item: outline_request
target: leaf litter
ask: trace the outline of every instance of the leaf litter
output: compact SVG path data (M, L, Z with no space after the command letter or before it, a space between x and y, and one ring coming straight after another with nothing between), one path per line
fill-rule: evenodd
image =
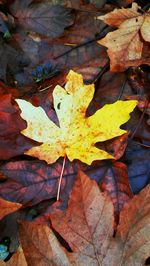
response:
M1 217L0 250L1 265L116 265L146 265L149 261L149 184L149 104L149 5L143 1L89 1L30 1L16 1L1 1L1 36L0 49L2 57L0 69L0 96L1 100L0 109L1 128L0 145L0 186L1 206L0 213ZM29 131L29 121L21 113L16 103L17 97L34 111L40 109L48 121L61 133L61 144L58 150L63 150L50 165L44 160L53 158L55 149L36 161L29 152L41 148L45 141L35 138L35 133L24 137L22 133ZM90 142L87 151L84 147L84 156L78 153L86 139L83 133L81 144L78 140L78 133L84 131L87 120L102 112L107 106L111 107L120 102L119 116L122 112L124 103L139 103L132 113L129 121L124 121L117 126L118 134L107 135L102 141L95 137L94 141ZM84 80L80 84L76 81L72 88L80 93L90 87L89 94L81 99L74 93L66 91L69 87L66 77L70 69L82 75ZM109 158L105 160L95 157L88 159L91 146L99 152L104 151ZM121 31L125 31L124 24L128 33L136 32L137 43L121 38ZM56 203L57 189L63 162L61 156L65 158L65 165L61 184L60 201ZM81 106L87 99L89 103L84 110L84 118L80 119L80 112L74 112L78 107L74 103L78 98ZM113 52L108 47L108 52L110 59L110 71L108 57L104 45L111 45L115 32L119 32ZM76 133L76 149L72 156L62 143L67 142L72 151L73 142L72 131ZM113 116L113 112L111 108L107 118L103 120L109 129L113 125L105 121L118 121ZM69 111L66 106L72 103L66 100L72 94L74 109ZM65 111L68 115L66 119L79 117L71 122L72 132L65 120ZM44 135L51 139L50 130L44 126ZM91 132L95 132L97 125L102 120L99 116ZM59 105L60 94L64 94L64 103ZM58 93L53 106L53 90L56 95L55 86ZM122 47L129 46L123 50L116 50L120 45L122 39ZM93 97L89 97L93 90L95 84L95 90ZM134 27L129 26L134 19ZM120 23L119 16L125 21ZM84 121L84 126L78 122Z

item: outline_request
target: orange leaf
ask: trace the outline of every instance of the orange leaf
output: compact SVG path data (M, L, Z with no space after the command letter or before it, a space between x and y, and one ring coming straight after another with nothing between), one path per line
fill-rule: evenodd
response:
M113 11L103 16L99 16L98 19L102 20L109 25L118 27L119 29L114 31L107 34L105 38L101 39L98 43L107 47L108 47L108 54L110 58L110 63L111 71L123 71L131 66L137 66L141 64L150 64L150 56L144 56L143 52L144 50L145 42L150 42L150 12L146 12L143 14L139 11L140 7L135 3L133 3L131 8L126 9L124 8L120 9L116 9Z
M0 219L2 219L2 218L10 213L14 212L20 208L21 208L22 205L21 204L8 201L4 200L5 199L0 198Z
M52 211L57 211L51 214L52 225L54 230L52 230L46 225L42 225L36 222L21 222L20 229L20 237L24 253L29 266L34 266L38 265L45 266L53 265L58 266L76 266L91 265L96 266L98 265L105 266L109 265L114 266L118 265L122 266L139 265L145 265L145 260L149 257L150 243L150 203L150 185L145 188L140 194L129 201L121 212L121 218L116 235L114 238L113 217L113 206L111 201L108 196L100 191L98 186L95 181L90 180L83 172L80 172L69 201L68 209L64 211L59 210L56 204ZM57 232L61 243L57 239L53 232ZM72 251L73 252L68 252L68 243Z
M62 212L57 212L51 215L52 225L61 235L67 242L73 251L80 253L79 260L81 264L80 258L83 261L81 265L100 265L107 252L108 247L110 243L110 238L112 237L114 228L113 205L109 197L105 193L101 193L99 188L95 181L90 180L83 172L80 172L77 180L72 192L68 206L68 209ZM98 260L99 264L96 264Z

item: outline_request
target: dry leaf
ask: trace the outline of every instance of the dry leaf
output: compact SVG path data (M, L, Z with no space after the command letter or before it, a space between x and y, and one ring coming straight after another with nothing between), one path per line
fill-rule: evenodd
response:
M121 217L116 236L114 237L113 225L114 225L113 205L106 193L102 193L95 181L90 180L83 172L79 172L78 178L71 194L67 210L61 211L53 207L53 211L56 210L51 216L52 224L53 228L63 237L60 244L53 232L48 226L42 225L35 222L29 222L25 221L20 223L20 238L22 246L27 262L29 266L47 266L51 265L60 266L83 266L87 265L98 266L96 265L106 266L110 265L112 266L121 265L119 266L145 265L145 260L149 257L150 243L150 185L145 188L140 194L129 201L121 212ZM73 252L68 252L62 245L65 241L68 243L72 251Z
M100 182L102 191L107 191L107 192L111 199L114 205L114 210L115 220L116 224L118 224L120 212L126 202L130 200L129 199L133 197L133 192L132 194L131 188L129 183L128 172L127 166L121 162L116 162L116 161L111 165L109 166L105 174L105 176L101 183Z
M109 197L105 193L101 193L99 188L95 181L91 181L82 171L79 174L71 195L68 206L68 209L62 212L57 212L51 215L52 225L59 234L66 240L70 247L75 253L76 260L78 260L79 265L101 265L102 261L105 256L107 252L114 229L113 205Z
M28 1L21 1L15 0L13 4L10 8L19 25L20 25L25 29L29 31L34 32L54 38L59 36L63 34L65 28L73 24L74 18L73 13L72 15L71 10L59 5L52 5L49 1L49 4L47 1L43 1L40 3L32 3Z
M120 265L126 266L135 265L137 266L146 265L145 263L146 259L150 257L150 184L146 188L141 191L139 195L134 197L128 204L126 204L121 213L120 223L118 229L115 241L113 239L111 245L106 258L104 260L104 265L109 265L113 266Z
M144 42L150 42L150 12L144 12L146 13L139 12L140 8L136 3L132 3L132 8L125 9L125 8L120 9L116 9L113 11L103 16L99 16L98 19L102 20L106 23L112 26L118 27L119 29L114 31L107 34L105 38L101 39L98 43L107 47L108 47L108 51L107 51L111 61L110 63L111 71L123 71L131 66L137 66L141 64L150 64L150 55L144 57L143 52L145 44Z
M88 85L84 85L82 76L72 71L70 71L67 77L67 82L64 90L61 86L56 86L53 92L54 102L54 106L59 120L60 128L49 119L44 111L41 107L35 107L30 103L24 100L16 99L22 112L21 117L26 120L28 125L26 129L22 131L24 135L39 142L43 142L43 144L37 147L34 147L27 151L26 154L37 157L42 160L44 160L48 163L53 163L61 156L67 156L71 162L76 158L90 165L95 160L115 158L106 152L95 147L95 143L104 141L121 135L127 132L119 127L130 119L129 113L133 111L137 103L135 100L125 101L118 101L112 104L106 105L90 117L86 117L86 110L94 95L94 84Z
M10 213L11 213L19 209L19 207L20 209L22 205L18 203L7 201L1 198L0 199L0 219L2 219L2 218Z
M33 222L29 222L25 221L20 223L20 237L22 245L23 250L28 264L28 266L58 266L56 265L63 266L67 266L71 265L70 262L69 257L68 259L66 253L63 249L59 243L57 239L50 228L48 226L37 224Z
M67 242L73 251L72 258L74 257L73 263L69 265L89 265L98 266L96 265L106 266L110 265L112 266L121 265L119 266L144 265L145 261L149 256L150 244L150 185L145 188L140 194L129 201L121 212L121 218L116 237L113 237L113 207L111 202L108 197L100 192L97 184L82 173L80 173L70 198L67 211L59 211L51 215L52 224L55 229Z

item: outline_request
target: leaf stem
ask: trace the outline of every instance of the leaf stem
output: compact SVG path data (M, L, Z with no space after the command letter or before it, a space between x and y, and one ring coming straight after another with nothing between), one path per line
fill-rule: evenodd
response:
M57 201L59 201L60 196L60 192L62 180L63 175L66 161L66 156L65 154L62 167L60 176L59 181L57 193Z

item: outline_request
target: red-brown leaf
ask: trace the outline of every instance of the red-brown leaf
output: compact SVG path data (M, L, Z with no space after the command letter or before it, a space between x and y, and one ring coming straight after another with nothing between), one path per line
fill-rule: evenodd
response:
M4 182L0 185L0 196L7 200L14 201L24 204L36 204L44 200L54 198L56 197L58 188L58 183L61 171L62 165L61 161L56 164L50 166L42 161L19 161L17 162L10 162L5 164L0 167L0 171L8 177L8 180ZM68 162L66 165L64 173L63 178L61 189L61 198L66 200L74 182L74 179L77 172L76 166L72 165Z
M25 150L30 149L28 148L33 146L34 142L20 134L20 131L26 128L26 124L24 120L22 119L20 115L20 111L16 103L12 98L11 94L3 94L5 95L0 95L0 103L1 101L0 108L0 158L1 160L5 160L17 155L23 154Z
M16 0L11 7L11 10L17 21L25 30L33 31L46 36L54 38L59 36L63 34L64 29L72 24L74 20L73 13L72 15L71 10L64 7L60 5L52 5L52 4L45 1L43 1L40 3L32 4L32 6L29 4L33 1L20 1Z
M21 204L7 201L1 198L0 199L0 219L2 219L2 218L10 213L14 212L20 208L21 208L22 205Z
M131 190L128 177L127 166L124 164L120 162L114 162L108 169L106 172L101 184L101 188L105 191L107 191L114 205L114 210L116 222L117 224L119 220L119 215L121 210L126 202L131 198L132 198L133 194Z
M67 242L71 248L75 253L80 251L82 255L87 256L88 260L89 265L95 265L96 261L101 261L105 255L107 251L109 240L113 233L113 208L112 204L110 200L106 195L101 193L98 186L95 181L91 181L83 172L80 172L72 192L69 200L68 209L62 212L57 211L57 212L51 215L52 225L61 235Z

